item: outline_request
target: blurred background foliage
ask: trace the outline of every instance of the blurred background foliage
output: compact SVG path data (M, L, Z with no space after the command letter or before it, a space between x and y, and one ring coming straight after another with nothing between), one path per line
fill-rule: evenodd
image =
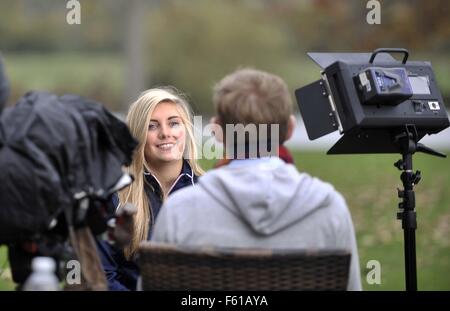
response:
M136 83L140 90L156 85L172 84L188 94L197 113L212 114L211 87L225 74L241 66L250 66L273 72L282 76L293 90L318 78L320 70L306 56L306 51L370 51L379 47L403 47L409 49L413 60L432 60L438 81L447 103L450 102L450 63L448 59L450 48L450 2L445 0L424 1L414 0L381 1L381 25L370 25L366 23L367 1L355 0L346 1L340 0L247 0L243 1L195 0L190 1L176 0L155 1L133 0L129 1L109 0L81 1L81 25L67 25L66 20L66 2L53 0L1 0L0 5L0 45L13 86L12 103L28 89L45 89L59 93L77 93L97 99L113 110L124 112L136 93ZM137 65L143 69L142 80L130 85L130 79L126 72L131 60L126 46L137 42L128 40L132 27L137 27L142 35L135 39L143 47ZM134 6L141 15L127 20L127 13ZM133 90L132 96L127 95L127 90Z
M81 0L81 25L69 25L66 21L66 0L0 0L0 48L12 86L10 105L30 89L46 90L60 94L73 93L97 99L112 110L124 114L132 100L143 90L156 85L174 85L187 94L197 115L212 115L211 93L213 85L223 76L241 66L250 66L276 73L287 81L292 94L294 90L319 78L319 68L306 56L306 52L368 52L380 47L401 47L409 49L411 60L428 60L432 62L440 89L448 106L450 102L450 0L381 0L381 25L370 25L365 21L368 11L365 0L91 0ZM401 224L395 218L397 202L395 186L400 186L399 173L392 165L398 156L390 155L339 156L330 157L321 152L294 152L297 167L334 184L349 202L357 234L363 284L367 290L402 290L404 286L402 235ZM450 224L449 161L420 155L414 165L424 171L424 179L417 189L418 232L417 241L419 289L450 289ZM382 285L370 286L365 282L365 262L376 258L382 262ZM5 247L0 247L0 290L13 288L7 265ZM202 165L207 169L213 166L213 161L203 160Z

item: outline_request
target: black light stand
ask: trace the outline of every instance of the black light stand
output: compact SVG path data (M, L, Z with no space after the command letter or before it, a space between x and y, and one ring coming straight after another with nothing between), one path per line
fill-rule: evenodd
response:
M412 157L415 152L422 152L433 155L443 157L447 156L429 148L417 142L418 135L414 125L406 125L404 130L393 139L400 149L403 158L394 164L399 170L402 170L401 177L404 189L398 189L398 197L404 200L398 204L401 211L397 213L397 219L402 220L402 227L404 231L404 246L406 291L417 291L416 247L415 232L417 225L415 207L415 194L413 188L420 181L421 177L420 171L413 172Z

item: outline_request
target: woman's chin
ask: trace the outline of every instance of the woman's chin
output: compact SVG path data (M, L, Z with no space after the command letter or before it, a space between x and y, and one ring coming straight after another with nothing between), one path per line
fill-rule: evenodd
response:
M162 162L170 162L177 161L182 159L182 156L178 154L164 153L162 154L158 154L158 160Z

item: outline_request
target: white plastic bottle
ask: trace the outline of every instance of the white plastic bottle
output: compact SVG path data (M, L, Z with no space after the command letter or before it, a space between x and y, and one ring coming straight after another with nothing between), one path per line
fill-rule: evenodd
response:
M35 257L32 261L32 272L26 281L23 288L24 291L56 291L60 290L58 278L56 277L55 272L56 265L54 260L49 257Z

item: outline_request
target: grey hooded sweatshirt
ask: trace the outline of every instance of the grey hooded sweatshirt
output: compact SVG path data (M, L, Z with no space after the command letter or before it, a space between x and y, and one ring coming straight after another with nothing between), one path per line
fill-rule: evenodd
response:
M344 199L331 185L304 173L299 173L293 165L287 164L277 157L233 161L227 166L206 172L195 186L182 189L170 196L162 208L155 225L154 241L194 246L213 245L223 247L238 247L292 249L342 249L351 251L351 261L348 290L361 290L359 259L353 225L350 214Z

